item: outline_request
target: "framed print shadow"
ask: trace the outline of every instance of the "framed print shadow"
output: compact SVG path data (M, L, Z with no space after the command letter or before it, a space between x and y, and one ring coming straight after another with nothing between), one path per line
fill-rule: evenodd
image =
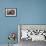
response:
M5 15L8 16L16 16L16 9L18 8L5 8Z

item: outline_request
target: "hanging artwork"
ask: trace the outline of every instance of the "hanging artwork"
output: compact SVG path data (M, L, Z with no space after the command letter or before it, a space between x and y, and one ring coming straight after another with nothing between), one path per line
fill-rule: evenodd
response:
M8 16L16 16L16 8L5 8L5 15Z
M20 35L18 36L20 40L32 40L32 41L46 41L46 25L31 25L31 24L24 24L22 25L22 24L18 25L18 30L19 30L18 34L20 33ZM19 29L19 28L21 28ZM19 36L20 36L20 37Z

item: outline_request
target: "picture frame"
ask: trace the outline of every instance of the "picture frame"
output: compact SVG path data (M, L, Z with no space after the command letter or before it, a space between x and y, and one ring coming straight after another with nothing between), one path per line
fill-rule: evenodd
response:
M20 43L22 40L31 40L31 41L46 41L46 24L18 24L18 41ZM23 38L21 39L22 36L22 33L21 33L23 29L25 31L28 30L28 35L26 34L26 36L28 36L27 39L26 38ZM34 32L35 30L36 32ZM32 37L31 39L30 37ZM24 32L23 33L24 34ZM29 36L31 36L29 37ZM33 32L33 33L32 32ZM32 33L32 34L31 33ZM24 36L24 35L23 36ZM35 35L35 36L34 35ZM38 36L39 35L39 36ZM33 37L32 37L33 36Z
M17 16L17 8L5 8L5 16Z

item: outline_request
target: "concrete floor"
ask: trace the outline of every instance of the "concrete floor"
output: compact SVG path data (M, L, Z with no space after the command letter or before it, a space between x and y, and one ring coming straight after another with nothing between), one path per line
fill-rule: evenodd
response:
M8 46L8 44L0 44L0 46ZM14 44L16 45L9 45L12 46L18 46L18 44Z
M21 40L19 44L15 44L14 46L46 46L46 42L40 41L36 41L32 42L31 40L25 41L26 40ZM9 46L6 44L0 44L0 46ZM10 46L11 46L11 45L10 44Z
M20 42L20 46L46 46L46 42L44 41L35 41L27 40L29 41L21 40Z

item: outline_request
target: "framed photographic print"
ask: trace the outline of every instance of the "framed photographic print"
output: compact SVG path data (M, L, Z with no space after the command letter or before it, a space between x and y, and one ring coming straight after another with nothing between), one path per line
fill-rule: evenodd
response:
M46 24L19 24L18 27L18 42L22 42L20 41L25 40L38 41L46 41Z
M16 16L16 8L5 8L5 15L8 16Z

